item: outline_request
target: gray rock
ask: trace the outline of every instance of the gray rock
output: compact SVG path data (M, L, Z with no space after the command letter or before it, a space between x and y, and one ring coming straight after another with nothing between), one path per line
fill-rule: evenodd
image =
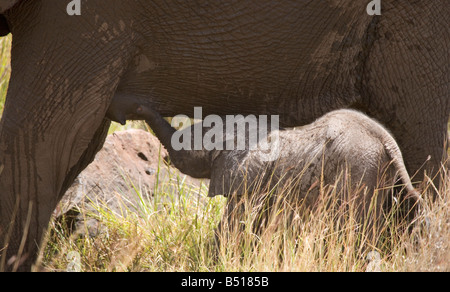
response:
M168 167L165 162L167 153L156 137L144 130L128 130L121 132L117 132L108 136L103 148L96 156L95 160L80 174L64 196L55 212L55 216L60 219L64 218L65 224L69 227L69 231L94 236L103 230L101 225L95 218L98 213L96 206L101 206L118 216L126 216L130 211L139 214L142 200L150 201L156 185L168 184L171 192L177 192L177 185L170 186L170 179L176 180L176 176L186 177L174 168ZM188 176L185 181L189 184L195 186L200 185L199 181Z

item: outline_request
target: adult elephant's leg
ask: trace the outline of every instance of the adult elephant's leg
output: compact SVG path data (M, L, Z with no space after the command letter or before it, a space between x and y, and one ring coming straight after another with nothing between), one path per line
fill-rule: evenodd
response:
M47 227L52 212L61 196L76 176L91 160L101 145L109 122L105 118L105 114L119 82L123 71L129 63L128 50L122 49L119 44L130 47L127 38L109 42L103 35L86 37L86 30L108 34L104 30L92 30L85 22L83 27L72 30L70 35L57 31L65 25L69 27L76 26L77 21L63 16L58 21L60 26L54 27L53 20L31 29L19 27L13 32L14 36L12 51L12 74L4 112L0 126L0 162L3 168L0 178L0 268L9 270L17 268L29 270L36 257L42 236ZM28 1L26 5L32 5L33 1ZM43 35L47 42L41 42Z
M58 197L58 201L62 198L67 190L72 184L76 178L94 159L97 152L101 150L108 133L110 127L111 121L107 118L105 118L95 133L93 137L88 146L76 165L73 166L70 171L67 175L64 182L60 193Z
M48 184L45 185L40 182L46 174L38 175L43 168L38 166L40 159L36 159L34 164L27 164L34 170L26 169L29 175L24 173L19 169L24 165L20 162L20 157L10 157L12 164L10 168L6 160L3 165L3 172L0 181L2 201L0 206L1 210L0 223L1 228L0 241L1 250L0 257L0 270L29 270L34 262L42 236L46 229L52 213L57 203L79 173L93 160L96 153L102 146L108 130L110 121L105 118L97 130L78 161L68 172L60 189L58 194L58 189ZM19 189L25 183L17 180L27 180L29 189L33 185L37 186L33 198L30 195L31 188L24 192L20 191L12 194L17 194L15 197L8 194L6 186L11 186L18 185ZM24 153L31 149L24 146ZM35 151L42 154L45 151ZM54 174L59 177L63 174ZM15 147L22 147L16 144ZM33 159L30 155L28 159ZM7 172L8 169L13 172ZM26 194L24 197L20 194ZM55 192L51 192L52 188ZM10 205L14 202L14 206Z
M28 107L24 108L21 102L9 102L5 109L0 135L3 172L0 177L1 202L0 207L0 242L2 246L2 258L3 268L10 269L17 267L29 269L35 258L43 233L46 229L51 215L58 201L82 169L90 163L103 142L110 121L104 119L108 100L113 94L112 89L105 90L105 94L95 93L88 89L83 91L85 98L66 92L61 94L74 101L73 110L41 99L37 101L33 100L28 101L40 109L33 114L28 114L34 111ZM21 94L15 95L14 83L7 99L13 99ZM16 124L18 115L27 115L26 119Z
M450 110L450 97L448 63L449 31L445 16L449 11L448 3L444 1L417 2L413 4L408 1L385 1L383 8L383 15L374 19L373 24L368 31L366 52L367 60L363 69L364 78L362 95L368 99L369 108L372 114L386 125L392 132L402 151L407 168L411 176L418 172L413 181L420 181L424 178L424 169L429 177L433 177L439 169L444 155L444 144ZM426 162L429 156L430 160Z

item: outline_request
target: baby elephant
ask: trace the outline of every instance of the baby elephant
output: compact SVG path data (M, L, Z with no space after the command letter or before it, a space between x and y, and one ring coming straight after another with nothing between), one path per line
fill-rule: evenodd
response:
M342 192L342 197L349 196L343 189L349 187L360 190L356 198L352 198L358 207L358 218L362 220L374 209L373 216L380 217L386 194L376 200L375 208L370 209L373 202L374 190L379 189L382 177L386 177L392 186L396 177L400 179L409 197L418 202L421 197L411 184L411 180L406 170L400 150L396 142L389 132L376 121L357 111L345 109L330 112L309 125L296 129L289 129L273 131L267 134L272 146L278 147L277 156L273 159L267 159L267 153L257 147L250 148L248 144L244 150L174 150L171 140L176 130L156 112L134 97L117 95L114 99L108 116L114 120L117 116L143 119L147 122L168 151L172 162L181 171L193 177L210 179L209 196L223 195L230 197L226 214L231 214L243 194L253 194L260 193L273 187L281 187L292 186L295 191L294 199L306 206L314 206L320 196L322 186L335 187L337 193ZM195 125L181 131L192 131L192 140ZM211 128L201 127L204 135ZM347 179L337 179L344 174ZM249 132L247 128L246 135L248 140Z

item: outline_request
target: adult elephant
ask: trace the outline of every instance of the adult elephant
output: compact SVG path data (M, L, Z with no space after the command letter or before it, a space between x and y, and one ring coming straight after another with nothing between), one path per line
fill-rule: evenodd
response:
M44 0L0 0L1 32L11 31L13 35L12 56L12 73L4 112L0 126L0 161L3 171L0 178L0 243L6 247L1 248L1 269L30 269L53 209L77 175L89 164L102 145L110 122L105 115L113 95L117 92L149 98L152 107L167 117L177 114L192 114L194 106L203 106L203 114L279 114L282 125L293 126L309 123L326 112L343 107L357 108L380 120L392 131L403 151L407 167L413 174L431 154L428 170L437 169L443 155L446 126L449 115L449 2L445 0L426 1L384 0L382 16L369 16L366 12L368 1L312 1L238 0L234 1L118 0L84 0L80 2L81 16L68 16L67 6L78 1Z

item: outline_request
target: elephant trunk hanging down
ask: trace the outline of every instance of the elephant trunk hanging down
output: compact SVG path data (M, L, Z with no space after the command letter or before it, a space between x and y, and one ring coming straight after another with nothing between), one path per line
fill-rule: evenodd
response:
M0 163L3 168L0 178L0 269L29 269L36 258L39 244L54 207L75 178L91 161L102 146L110 121L104 116L116 91L147 98L150 106L165 116L183 114L192 115L195 106L202 106L204 115L253 114L279 115L282 126L303 125L334 109L353 107L382 122L393 134L403 152L406 166L411 174L421 171L413 180L420 180L425 169L432 178L444 154L444 144L449 113L449 27L447 21L450 3L445 0L428 1L384 0L382 16L369 16L366 11L367 1L285 1L263 0L233 1L161 1L81 0L81 15L69 16L66 9L70 1L52 0L0 0L0 33L13 32L12 70L5 108L0 125ZM429 155L431 160L421 168Z

